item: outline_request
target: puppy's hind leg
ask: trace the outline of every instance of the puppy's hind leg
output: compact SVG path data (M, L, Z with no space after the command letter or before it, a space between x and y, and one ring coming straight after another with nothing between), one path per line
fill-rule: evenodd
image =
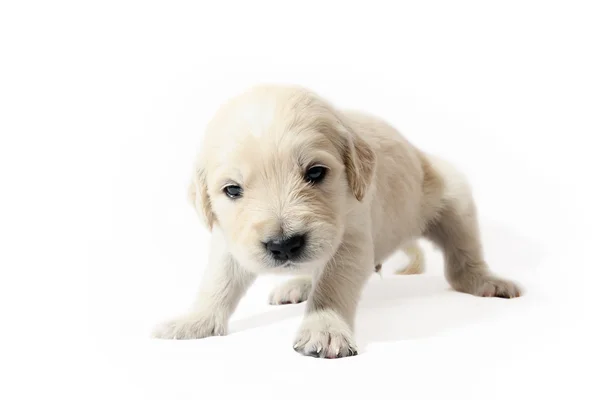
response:
M478 296L491 297L512 298L521 296L521 290L517 284L493 275L484 259L481 241L476 207L467 183L465 179L449 166L446 163L440 171L445 183L445 189L440 210L437 216L429 224L424 236L431 240L443 250L445 262L445 277L452 287L458 291Z
M411 242L402 248L402 250L409 258L409 263L402 269L395 271L395 274L401 275L405 275L420 274L424 272L425 266L424 257L423 252L418 242L416 240Z
M396 270L394 273L398 275L407 275L420 274L424 272L425 268L424 255L422 249L416 240L404 246L400 249L409 257L409 262L404 268ZM382 276L382 263L375 265L374 272Z
M301 276L290 279L274 288L269 297L269 303L273 305L290 304L294 304L303 302L307 300L312 287L312 276Z

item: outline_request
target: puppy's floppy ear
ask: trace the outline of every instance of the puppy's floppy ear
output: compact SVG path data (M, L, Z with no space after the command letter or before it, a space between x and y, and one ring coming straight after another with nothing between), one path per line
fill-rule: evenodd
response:
M211 230L215 221L215 216L213 212L207 186L206 177L206 173L204 167L197 165L194 169L192 178L188 188L188 200L194 207L201 220L208 229Z
M372 180L375 170L376 157L374 152L371 147L366 141L356 134L353 129L340 122L343 137L345 137L344 150L343 157L348 181L351 189L357 200L362 201Z

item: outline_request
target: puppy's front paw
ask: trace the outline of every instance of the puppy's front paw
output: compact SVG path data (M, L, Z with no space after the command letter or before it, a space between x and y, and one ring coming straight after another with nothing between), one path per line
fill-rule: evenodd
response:
M294 304L303 302L307 300L312 286L312 281L310 277L298 277L289 280L276 287L271 293L269 299L269 303L273 305L290 304Z
M226 335L227 331L226 321L215 316L207 315L192 315L187 316L169 321L159 325L155 329L152 334L154 338L183 340L188 339L199 339L211 336L219 336Z
M358 353L351 330L347 324L339 315L332 311L318 311L310 314L306 316L297 335L294 346L295 350L304 355L321 358L338 358L357 355Z

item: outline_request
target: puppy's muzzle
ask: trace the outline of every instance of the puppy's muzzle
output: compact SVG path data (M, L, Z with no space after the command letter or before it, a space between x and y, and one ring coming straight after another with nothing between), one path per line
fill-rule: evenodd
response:
M274 259L280 261L293 261L298 259L302 254L305 247L306 240L305 235L297 235L287 238L279 238L266 242L265 246L267 250Z

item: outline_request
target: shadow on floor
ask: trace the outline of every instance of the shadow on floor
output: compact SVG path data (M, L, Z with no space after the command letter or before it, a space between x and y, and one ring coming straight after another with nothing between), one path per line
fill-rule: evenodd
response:
M460 328L508 310L507 304L521 301L521 299L510 300L493 298L481 298L456 292L450 289L443 276L417 276L387 277L381 280L372 280L365 288L357 315L356 326L356 340L361 347L373 342L407 340L434 336L449 330ZM273 306L271 310L246 318L231 322L231 332L237 332L275 324L291 318L300 318L304 311L304 304L293 305Z
M482 298L457 292L451 289L442 274L441 254L427 252L427 271L434 271L434 275L429 274L406 276L387 275L381 279L375 278L370 280L364 290L357 314L356 325L356 339L360 347L373 342L408 340L438 335L446 331L460 328L508 311L511 307L520 306L525 299L514 299ZM522 268L532 271L540 264L543 254L539 245L514 233L507 229L498 225L488 224L484 231L485 243L489 243L486 254L491 269L510 279L511 272ZM281 322L291 318L300 318L304 311L304 304L295 305L273 306L268 311L246 318L231 322L230 329L233 332L256 328ZM388 266L383 268L397 269L392 265Z

